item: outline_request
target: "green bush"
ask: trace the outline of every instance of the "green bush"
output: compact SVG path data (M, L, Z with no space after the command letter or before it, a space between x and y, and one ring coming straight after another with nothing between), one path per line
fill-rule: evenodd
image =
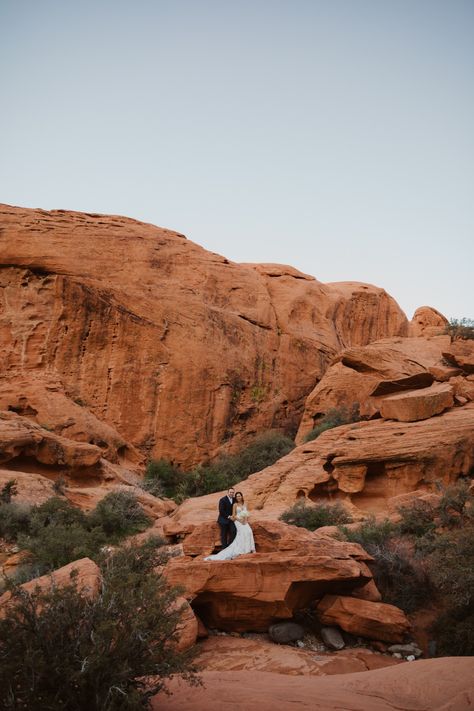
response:
M372 546L369 552L374 557L375 561L371 566L375 582L385 602L398 606L407 613L417 610L433 596L433 587L429 573L420 559L415 559L411 550L406 548L399 539L389 539L385 544Z
M11 542L16 541L19 535L28 532L30 527L30 508L27 504L9 503L0 504L0 536Z
M446 328L445 333L449 334L452 338L467 339L474 339L474 319L463 317L465 318L457 319L452 318Z
M438 512L442 525L450 528L464 524L467 520L474 519L474 498L469 489L471 481L460 480L455 484L447 487L442 496L438 508Z
M270 431L261 435L245 448L238 453L221 455L211 463L201 465L189 472L182 472L178 470L169 462L165 460L151 460L147 467L143 488L156 496L166 496L180 503L186 498L200 496L227 489L252 474L272 464L294 448L294 442L288 437L277 432Z
M324 431L343 425L359 421L360 421L359 403L354 403L350 408L346 407L332 408L321 418L318 421L314 428L306 435L305 440L307 442L314 440L321 435Z
M343 505L339 502L332 504L321 503L314 505L308 505L304 499L294 504L291 508L285 511L280 517L281 520L288 524L304 528L313 531L321 527L349 523L353 520Z
M4 484L0 491L0 504L7 504L11 503L12 498L17 494L17 483L15 479L11 479Z
M116 543L125 536L145 529L151 523L134 497L133 492L123 491L115 491L106 495L89 515L71 505L67 500L54 496L41 505L31 509L20 531L17 523L15 528L19 545L32 553L34 563L44 572L57 568L83 557L96 558L104 545L111 542ZM2 519L0 506L0 530ZM10 509L15 504L9 504Z
M109 493L99 502L94 510L89 517L89 526L101 528L108 539L120 539L121 537L145 530L149 526L151 522L137 501L133 492L123 490Z
M441 615L434 624L432 630L436 640L436 652L437 656L474 656L474 612L472 608L466 608L456 608L448 612Z
M399 507L398 511L401 517L398 527L401 534L406 534L413 535L417 537L422 537L434 531L436 527L434 519L436 511L428 502L418 499L408 505Z
M374 558L374 562L370 564L376 585L382 595L384 601L396 605L408 613L412 612L420 607L429 597L432 592L432 587L430 579L425 567L420 560L415 560L411 549L404 545L399 536L399 527L387 519L377 522L373 516L364 521L357 529L350 530L345 527L341 527L341 532L346 540L358 543Z
M17 588L12 591L17 604L9 609L8 616L0 621L0 694L4 710L31 709L82 711L134 711L150 708L150 698L163 689L166 679L173 675L180 675L194 683L198 681L191 664L192 653L179 653L176 649L177 628L183 612L176 604L177 591L168 587L163 576L155 573L154 568L164 561L163 553L151 544L121 550L102 563L103 585L100 594L91 601L78 592L75 576L68 587L29 593Z
M445 610L435 624L433 630L438 644L437 655L474 655L474 524L471 520L462 528L457 528L437 536L431 543L431 553L429 557L430 574L438 593L444 604Z
M387 519L377 522L374 516L371 516L359 525L357 528L349 529L343 526L339 528L345 540L358 543L369 553L373 550L377 550L377 547L383 545L391 538L395 535L397 529L395 525Z
M176 469L170 462L164 459L152 460L147 465L143 487L148 492L158 497L163 497L174 498L179 487L184 481L185 474Z

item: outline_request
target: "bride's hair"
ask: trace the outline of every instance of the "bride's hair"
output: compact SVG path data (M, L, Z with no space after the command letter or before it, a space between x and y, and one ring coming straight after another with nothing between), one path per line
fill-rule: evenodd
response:
M237 493L236 491L234 498L236 502L238 495L240 495L242 500L242 503L244 503L244 497L242 493L243 492L238 491Z

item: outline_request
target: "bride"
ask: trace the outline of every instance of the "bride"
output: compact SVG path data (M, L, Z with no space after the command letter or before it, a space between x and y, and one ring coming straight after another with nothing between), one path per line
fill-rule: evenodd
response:
M236 557L243 554L255 552L255 544L252 530L248 522L249 513L245 504L242 492L236 492L231 518L235 524L237 533L231 544L216 554L208 556L204 560L220 561L231 560Z

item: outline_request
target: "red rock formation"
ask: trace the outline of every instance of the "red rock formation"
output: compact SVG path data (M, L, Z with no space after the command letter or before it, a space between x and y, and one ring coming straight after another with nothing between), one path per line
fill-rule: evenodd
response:
M153 700L153 709L161 711L220 711L223 699L230 699L234 711L246 711L253 708L262 711L287 711L293 707L303 711L392 711L407 709L422 711L470 711L474 696L473 657L452 657L417 661L375 670L316 678L311 674L295 676L264 671L210 671L202 673L203 687L192 687L177 679L170 684L171 696L160 695Z
M453 387L448 383L436 383L427 388L399 393L382 399L380 405L380 413L384 418L407 422L417 421L430 418L453 406L454 402L453 395Z
M99 568L93 561L88 558L84 558L73 562L59 569L21 585L22 589L30 593L38 589L43 591L55 587L63 587L71 584L73 571L75 576L74 579L77 585L78 590L85 596L91 598L95 597L99 592L101 584L101 577ZM0 598L0 617L6 616L10 604L14 604L11 592L7 591Z
M355 635L386 642L402 642L405 635L410 629L410 624L404 613L397 607L380 602L374 602L341 595L326 595L319 603L317 607L318 616L322 624L337 625L346 631Z
M315 440L301 445L271 466L236 485L243 493L252 513L251 521L274 518L301 498L307 498L308 503L341 499L365 511L385 511L390 498L419 489L434 490L437 482L452 483L461 475L467 476L474 465L474 402L432 418L416 422L401 422L386 420L354 423L326 431ZM167 535L188 535L198 523L216 521L217 500L223 494L213 494L184 502L163 524Z
M200 670L225 672L236 671L260 671L295 676L322 676L338 674L344 674L397 665L400 661L392 657L375 653L367 649L350 649L328 654L320 652L316 654L312 648L301 649L286 645L278 645L261 636L254 635L252 639L235 637L230 636L211 636L199 646L196 662Z
M330 359L343 347L365 344L376 338L407 333L407 320L396 304L382 289L355 283L325 285L289 267L270 265L239 265L204 250L176 233L122 217L4 207L0 209L1 236L0 241L0 357L7 386L0 388L0 403L36 417L47 418L54 431L75 439L91 438L109 458L136 462L134 446L146 454L166 457L186 466L216 454L223 445L237 447L255 433L273 427L294 428L299 421L306 396L324 372ZM52 378L58 389L50 404L45 396ZM72 403L83 403L88 412L82 417ZM28 383L26 389L12 386L13 381Z
M451 346L451 340L448 335L428 338L393 338L380 340L364 347L346 349L339 355L307 398L305 408L296 439L297 443L301 443L317 422L320 417L332 408L349 407L358 402L361 416L372 418L380 413L381 403L385 397L408 390L429 387L435 379L443 382L451 377L461 373L461 369L447 368L444 360L443 351Z
M409 325L409 335L417 337L420 336L435 336L444 333L449 323L448 321L440 312L433 308L428 306L422 306L417 309Z
M164 571L170 583L185 587L185 595L191 602L198 615L207 626L239 631L266 631L270 624L278 620L291 618L295 610L306 607L313 600L329 592L354 590L363 586L373 578L363 561L371 559L360 546L331 540L319 540L307 531L302 530L294 536L292 549L244 555L232 561L206 561L201 558L171 558ZM278 523L256 528L256 547L260 536L267 539L267 546L272 528L277 530L273 544L282 539L281 530L286 525ZM287 542L288 547L294 532L290 530Z

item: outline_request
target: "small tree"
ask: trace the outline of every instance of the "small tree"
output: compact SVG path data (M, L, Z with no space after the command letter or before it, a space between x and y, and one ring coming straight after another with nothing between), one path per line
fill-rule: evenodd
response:
M17 495L17 482L15 479L11 479L4 484L0 491L0 503L6 504L10 504L13 497Z
M161 574L154 573L154 569L166 560L154 541L120 550L102 562L103 584L100 594L93 600L87 599L79 592L74 577L68 587L29 593L17 587L13 592L16 604L0 622L0 695L4 709L32 709L80 711L134 711L149 708L149 699L163 689L167 678L177 673L195 684L197 680L191 665L192 652L181 653L176 650L177 628L183 611L176 605L177 590L169 587Z

